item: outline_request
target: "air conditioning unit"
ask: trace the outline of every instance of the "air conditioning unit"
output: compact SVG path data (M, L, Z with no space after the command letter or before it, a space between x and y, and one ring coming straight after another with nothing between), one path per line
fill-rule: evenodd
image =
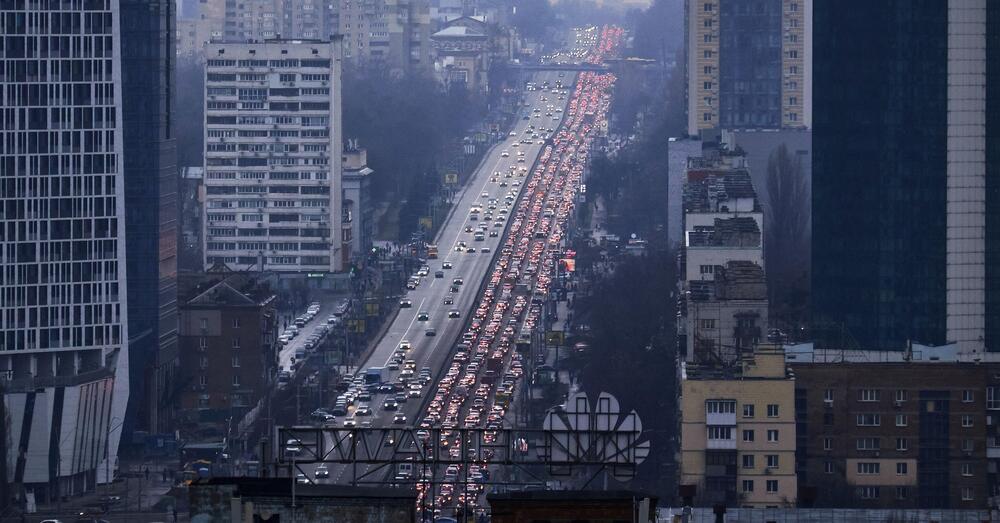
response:
M831 399L824 399L824 406L830 408L828 407L832 407L833 403L833 400Z
M894 403L894 407L898 409L899 408L901 408L904 402L901 400L895 400Z

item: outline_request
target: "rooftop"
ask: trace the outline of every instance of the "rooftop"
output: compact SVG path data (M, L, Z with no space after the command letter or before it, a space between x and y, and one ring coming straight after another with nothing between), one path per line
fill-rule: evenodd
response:
M761 233L756 220L750 217L733 217L731 218L715 218L713 226L699 226L688 232L688 247L736 247L740 248L761 246Z
M689 168L687 175L687 182L684 187L683 199L686 212L734 212L738 209L733 200L742 199L753 199L752 208L754 212L760 212L760 207L752 181L748 171L744 169L720 169L714 168Z

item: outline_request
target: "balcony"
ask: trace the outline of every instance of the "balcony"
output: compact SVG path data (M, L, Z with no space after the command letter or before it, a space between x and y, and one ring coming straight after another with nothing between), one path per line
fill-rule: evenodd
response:
M708 438L707 441L706 448L710 450L736 450L736 438L726 439L716 439Z
M736 426L736 413L706 413L706 425L717 426Z

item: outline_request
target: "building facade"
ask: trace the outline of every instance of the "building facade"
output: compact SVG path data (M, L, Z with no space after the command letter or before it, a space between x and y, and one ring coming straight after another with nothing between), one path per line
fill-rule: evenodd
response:
M995 490L996 462L987 456L994 453L996 428L997 388L989 388L991 370L994 374L1000 366L958 363L904 361L893 363L792 363L791 367L796 377L797 462L799 485L808 493L810 505L823 507L914 508L967 509L986 508Z
M330 42L300 40L245 44L211 44L206 47L205 228L204 238L205 268L221 262L236 270L321 273L342 271L349 258L351 249L344 247L341 183L341 75L340 40Z
M702 130L720 127L725 129L746 128L805 128L811 125L810 87L811 53L811 0L685 0L686 23L688 135L696 136Z
M0 5L0 23L4 28L4 47L0 57L0 107L4 122L0 131L0 204L3 214L0 230L0 374L3 380L6 441L6 477L2 479L20 501L29 493L42 502L92 489L114 470L129 396L129 320L125 221L127 186L123 156L123 86L121 10L117 0L84 2L5 2Z
M786 370L784 353L780 348L761 346L753 353L741 359L740 365L726 368L704 367L683 362L681 367L680 430L681 434L679 483L682 488L694 488L693 503L697 506L711 506L715 505L757 507L796 506L799 482L796 477L796 405L794 400L796 378Z
M813 137L813 186L812 313L817 341L835 344L846 338L864 348L901 349L910 341L933 345L956 342L969 354L997 350L1000 307L997 263L1000 196L995 174L999 164L996 129L1000 122L995 96L1000 78L992 57L998 48L1000 5L982 0L953 0L916 4L903 1L875 2L822 0L815 3L815 121Z
M371 177L374 172L367 164L367 153L366 149L358 147L356 141L345 146L343 158L343 185L344 216L350 225L351 235L349 241L344 242L350 244L352 258L357 259L368 255L374 240L374 207L371 201Z
M179 406L185 424L202 424L232 419L234 425L262 398L276 372L277 355L275 351L277 335L276 297L268 288L242 276L232 276L199 289L198 294L183 303L180 309L180 332L179 345L181 373L185 379L180 396Z
M176 374L178 214L178 187L177 154L174 116L175 78L174 1L169 0L119 0L121 8L123 118L126 239L129 304L131 389L144 401L132 401L125 426L127 435L133 428L155 432L170 431Z
M360 1L340 0L337 12L338 34L343 35L345 59L358 64L382 64L395 74L415 71L430 71L432 66L430 55L430 7L427 0L366 0Z

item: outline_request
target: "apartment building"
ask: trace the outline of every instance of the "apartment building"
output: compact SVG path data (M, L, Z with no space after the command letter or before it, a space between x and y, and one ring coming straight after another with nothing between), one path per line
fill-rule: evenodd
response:
M117 0L97 0L85 2L0 2L0 24L4 29L4 46L0 58L0 110L5 122L0 127L0 208L4 209L0 232L0 388L3 392L3 483L20 502L30 495L39 503L92 490L115 470L129 395L130 372L143 372L129 367L130 319L125 217L127 210L123 149L123 52L121 7ZM156 314L157 297L146 296Z
M750 350L767 327L768 307L763 251L763 214L742 155L724 150L710 149L703 157L689 158L683 189L683 246L679 255L681 280L679 305L678 346L684 353L686 361L707 364L730 365L736 363L741 351Z
M975 509L990 506L990 496L996 496L997 445L997 411L1000 407L998 388L1000 365L969 362L926 361L811 362L789 364L795 375L795 408L798 439L796 463L802 501L818 507Z
M205 268L221 263L235 270L320 273L342 271L350 258L350 244L345 242L341 187L341 51L339 38L331 42L315 40L277 40L259 43L207 45L205 130L205 228L203 239Z
M337 34L343 35L344 56L347 60L363 64L382 64L395 74L419 71L430 72L433 65L430 55L430 8L428 0L339 0L336 16L338 29Z
M349 224L351 235L349 242L351 246L351 257L358 259L368 255L374 240L374 207L371 201L371 183L374 172L367 164L367 150L358 146L357 141L349 140L344 148L342 165L343 169L344 218Z
M798 482L796 475L796 413L795 394L796 378L786 369L784 352L780 347L758 346L755 351L744 356L737 365L722 367L681 363L680 431L681 435L679 483L682 489L694 490L693 503L697 506L712 506L718 504L729 506L762 507L794 506L797 502Z
M685 33L687 61L688 135L696 136L702 130L720 127L725 129L746 128L807 128L811 126L811 20L812 0L687 0L685 4Z
M180 307L180 335L179 340L181 375L185 378L179 400L180 415L185 425L222 421L234 417L236 422L263 397L270 380L276 373L277 355L275 351L278 327L275 296L268 288L245 276L231 275L221 278L209 278Z

